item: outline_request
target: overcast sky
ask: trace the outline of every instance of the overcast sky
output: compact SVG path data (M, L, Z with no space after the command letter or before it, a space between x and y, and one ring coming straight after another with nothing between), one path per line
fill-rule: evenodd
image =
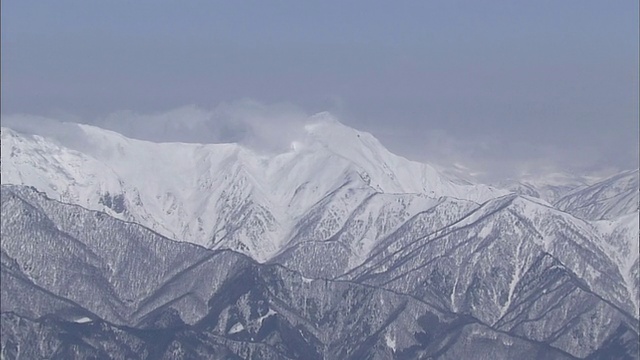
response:
M292 115L330 111L346 124L372 133L393 151L412 159L444 164L460 163L495 177L559 170L585 172L638 168L638 1L497 1L127 1L1 1L2 116L20 113L98 124L137 122L128 128L139 137L168 139L150 125L159 119L176 124L193 122L188 116L200 116L215 122L227 115L235 118L259 113L260 128L291 123ZM228 119L225 126L209 126L211 141L235 140L241 127L228 126ZM192 141L202 141L207 134L198 131ZM281 110L286 122L277 122ZM179 140L190 140L183 131Z

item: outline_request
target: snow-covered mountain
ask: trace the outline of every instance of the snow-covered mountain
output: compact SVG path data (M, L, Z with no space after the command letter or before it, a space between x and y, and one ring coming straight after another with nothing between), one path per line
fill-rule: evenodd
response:
M629 288L635 295L635 304L636 308L640 307L640 279L639 274L640 244L640 224L639 220L640 202L640 178L638 169L620 173L598 182L590 186L573 191L558 200L555 206L577 217L589 220L601 235L600 245L618 266Z
M576 273L540 249L534 251L537 241L529 223L517 227L526 233L521 242L509 244L509 236L491 236L502 230L498 229L474 236L464 226L477 222L487 225L496 217L508 223L510 217L530 211L520 199L512 196L494 200L491 206L480 208L435 242L432 254L423 246L425 239L414 239L400 257L390 249L394 265L383 271L377 257L351 274L352 280L311 279L280 265L263 265L233 251L213 251L184 242L172 241L137 224L122 221L108 215L52 200L29 187L2 185L2 250L1 355L9 359L127 358L302 359L411 359L429 357L445 358L518 359L632 358L637 352L637 320L595 290L603 285L592 279L612 265L595 250L578 247L580 254L596 258L595 265L582 263L583 273ZM613 293L619 289L617 278L606 278ZM504 257L514 251L515 261L496 261L496 255ZM519 275L509 278L512 268ZM581 280L587 271L588 284Z
M640 296L638 197L638 171L629 171L595 183L580 177L555 174L503 183L505 189L467 182L427 164L410 161L387 151L372 135L346 127L325 112L311 117L302 134L287 150L269 153L238 144L156 143L127 138L117 133L86 125L58 124L59 130L36 134L1 128L2 232L2 331L12 339L2 347L11 351L14 342L27 345L38 356L49 352L41 344L56 343L59 358L110 350L151 354L168 358L195 357L210 353L241 358L301 358L301 349L312 358L418 358L422 356L453 358L486 351L486 358L520 358L532 352L548 358L609 358L614 354L636 358ZM56 342L57 333L73 333L76 340ZM155 330L174 340L169 346L153 336ZM77 323L101 324L90 331ZM72 347L78 343L90 344L83 348Z
M512 192L541 199L553 204L570 192L590 186L594 180L593 178L575 174L560 172L547 173L533 175L531 174L523 175L515 179L509 179L497 182L494 186L512 191Z
M615 219L621 216L636 212L640 209L640 179L638 169L620 173L598 182L590 186L577 189L567 194L557 201L555 206L560 209L582 218L592 220Z
M47 193L50 197L108 213L119 218L140 223L170 238L186 241L212 248L228 248L240 251L260 261L268 260L286 248L319 202L333 197L337 203L325 204L333 208L338 223L357 205L357 198L375 193L394 194L412 194L435 199L446 196L479 202L507 193L489 186L473 184L441 174L430 165L414 162L390 153L370 134L346 127L325 112L311 118L302 138L292 143L288 151L276 154L261 154L237 144L207 144L155 143L127 138L117 133L86 125L76 125L75 137L54 138L20 133L7 128L2 128L2 183L29 185ZM360 194L349 200L335 197L335 192ZM413 212L425 209L416 206ZM323 225L323 232L331 231Z

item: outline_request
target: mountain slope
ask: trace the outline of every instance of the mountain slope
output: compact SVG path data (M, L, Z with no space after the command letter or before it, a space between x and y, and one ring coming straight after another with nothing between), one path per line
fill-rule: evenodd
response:
M347 128L324 113L311 118L304 135L285 152L267 153L236 144L192 144L143 142L90 126L66 124L75 130L64 136L24 134L2 127L2 279L3 347L8 355L57 357L100 356L111 351L123 357L173 358L215 356L247 358L460 358L472 353L479 357L604 358L612 356L637 358L638 314L640 279L638 253L637 171L624 173L588 187L579 185L554 205L536 197L556 197L572 179L560 178L551 189L541 185L512 191L472 184L391 154L371 135Z
M311 118L304 137L285 153L264 155L237 144L208 144L154 143L126 138L116 133L85 125L78 125L74 135L60 138L21 134L8 128L2 128L2 183L34 186L51 197L92 209L104 211L119 218L140 223L168 237L212 248L227 248L240 251L260 261L265 261L282 251L294 236L299 223L318 202L344 186L358 191L421 194L434 198L449 196L480 202L507 193L484 185L475 185L443 175L428 165L410 161L389 153L372 135L347 128L325 113Z
M501 181L495 184L496 187L507 189L520 195L528 196L538 198L546 201L551 204L555 203L561 198L569 193L589 186L593 180L587 177L573 174L558 172L548 174L524 175L517 179L513 179Z
M574 191L566 195L557 201L555 206L560 209L582 218L592 220L609 220L638 211L640 202L639 192L640 190L640 180L639 171L638 169L620 173L599 182L588 187Z
M640 256L639 239L640 225L639 221L640 191L639 173L637 169L620 173L598 182L588 187L571 192L558 201L555 206L578 217L590 220L600 234L600 245L618 267L632 293L636 309L640 306L639 260Z
M404 294L348 281L311 280L279 265L262 265L231 251L213 251L164 238L138 225L121 221L105 214L58 202L26 187L2 186L3 275L9 271L20 271L28 287L32 288L30 303L49 304L37 313L18 305L24 294L7 291L3 284L1 335L3 357L21 359L39 357L52 358L97 357L155 358L176 359L188 357L279 359L317 358L372 359L425 357L456 358L472 353L488 359L509 357L567 359L572 356L546 343L495 329L472 316L440 311L438 307ZM131 252L139 254L137 265L129 261ZM146 246L146 253L131 247ZM92 278L78 277L78 274L92 274ZM91 252L92 256L80 255L80 251ZM623 328L623 335L634 329ZM96 296L87 295L88 287ZM104 286L90 287L103 281Z
M538 340L562 344L562 348L579 357L585 356L595 349L583 341L599 343L615 330L612 322L636 329L637 319L633 288L625 282L617 267L593 239L598 234L589 224L541 204L514 195L489 201L451 225L443 228L433 228L430 213L420 214L406 223L396 234L380 245L366 262L345 276L349 279L411 295L455 313L468 313L488 324L513 331L531 334ZM517 330L520 325L527 326L526 330Z

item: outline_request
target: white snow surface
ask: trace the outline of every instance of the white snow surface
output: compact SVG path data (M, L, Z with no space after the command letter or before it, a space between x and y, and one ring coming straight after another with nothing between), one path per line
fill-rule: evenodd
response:
M396 338L391 335L387 333L386 335L385 333L385 341L387 346L394 352L396 351Z
M634 212L620 217L614 220L604 220L594 221L593 224L601 236L602 241L600 245L619 268L628 290L632 295L631 299L636 309L640 309L640 290L637 286L637 273L640 256L640 217L638 212Z
M504 195L509 192L480 184L474 184L443 174L430 165L407 160L388 151L370 134L344 126L326 112L310 117L303 138L296 140L285 153L260 153L235 143L216 144L157 143L127 138L120 134L92 126L77 124L78 130L64 137L53 137L22 133L3 127L1 137L1 184L19 184L33 186L54 199L105 212L122 219L137 222L173 239L190 242L212 248L230 248L244 253L259 261L267 261L289 244L298 221L315 205L329 194L345 187L389 194L418 194L435 199L445 196L480 202ZM119 196L125 210L104 204ZM366 250L374 246L366 241Z
M83 323L88 323L92 321L90 318L86 317L82 317L75 320L73 321L76 323L85 324Z
M238 333L244 330L245 329L244 325L240 323L237 323L233 325L228 332L228 334L233 334Z

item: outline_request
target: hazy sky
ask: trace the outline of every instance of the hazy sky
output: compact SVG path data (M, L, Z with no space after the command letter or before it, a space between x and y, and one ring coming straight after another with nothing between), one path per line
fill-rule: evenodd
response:
M155 120L189 123L189 114L217 121L224 115L251 102L252 113L263 111L261 130L277 123L279 109L286 118L293 113L311 114L327 110L338 116L343 123L374 134L393 151L413 159L446 164L457 162L499 177L521 173L560 170L592 171L638 167L638 0L598 1L271 1L1 1L2 115L24 113L104 125L115 118L133 123L139 137L167 137L152 128ZM238 137L233 126L210 136L213 142Z

